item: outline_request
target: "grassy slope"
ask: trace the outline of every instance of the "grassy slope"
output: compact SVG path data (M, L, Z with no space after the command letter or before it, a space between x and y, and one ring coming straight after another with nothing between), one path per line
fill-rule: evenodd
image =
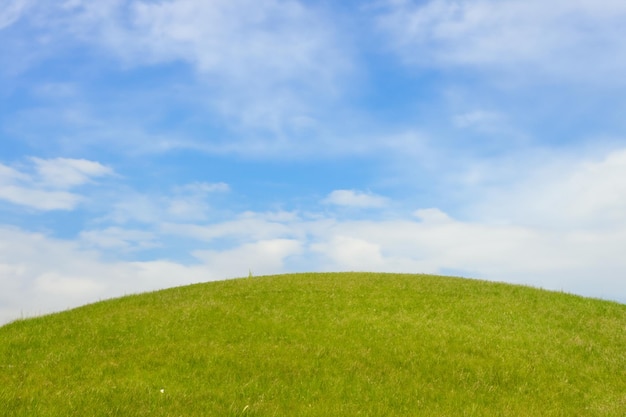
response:
M626 416L626 305L509 285L431 276L356 274L299 274L214 282L116 299L49 316L16 322L0 328L0 416L500 416Z

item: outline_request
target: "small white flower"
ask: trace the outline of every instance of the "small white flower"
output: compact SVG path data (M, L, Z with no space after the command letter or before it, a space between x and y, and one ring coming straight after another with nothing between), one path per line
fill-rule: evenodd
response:
M166 391L163 389L161 389L160 392L163 393Z

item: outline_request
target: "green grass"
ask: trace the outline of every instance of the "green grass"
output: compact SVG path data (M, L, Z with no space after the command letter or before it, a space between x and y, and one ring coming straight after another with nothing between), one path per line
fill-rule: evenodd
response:
M115 299L48 316L14 322L0 328L0 416L488 416L626 416L626 305L518 286L462 279L415 275L344 273L282 275L207 283Z

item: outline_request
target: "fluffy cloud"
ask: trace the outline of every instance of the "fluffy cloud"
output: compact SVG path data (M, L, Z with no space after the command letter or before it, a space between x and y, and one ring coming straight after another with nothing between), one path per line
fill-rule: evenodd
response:
M257 275L280 272L285 270L285 263L289 257L295 256L302 253L302 243L296 240L290 239L270 239L244 244L236 248L218 251L214 250L209 250L195 251L194 256L203 261L203 263L222 274L222 278L245 276L248 270Z
M524 174L515 181L509 182L506 190L498 189L486 190L482 196L483 201L477 200L472 211L473 215L484 220L522 224L549 229L572 230L602 230L626 227L626 185L623 180L626 176L626 149L616 149L600 155L570 156L562 155L560 159L550 158L552 162L545 162L539 165L530 161ZM518 162L514 169L525 169Z
M160 268L168 262L160 262L158 267L153 267L148 263L113 263L103 261L97 252L86 250L76 243L52 238L11 228L0 228L0 321L5 321L17 318L23 315L28 316L72 307L105 298L136 292L195 282L200 278L193 267L186 267L178 265L172 268ZM205 273L202 278L207 280L210 275ZM173 269L176 273L168 275Z
M0 228L0 307L5 321L16 317L66 308L103 298L176 285L246 275L250 269L255 275L293 271L357 270L454 274L526 284L626 302L624 277L626 266L623 250L626 245L626 193L622 180L626 175L626 150L617 149L600 156L572 156L569 160L536 165L516 184L509 183L477 194L475 211L458 218L436 208L421 208L402 216L367 218L359 220L340 218L322 204L307 213L287 212L247 212L222 220L192 222L171 216L166 210L154 211L145 227L126 228L119 224L99 230L85 230L74 240L62 240L13 228ZM186 251L187 259L155 259L143 262L111 261L118 254L152 248L156 245ZM225 185L193 184L177 188L175 193L211 193L226 189ZM3 181L29 180L31 175L3 165L1 171ZM353 192L346 194L351 198L362 194ZM66 178L65 184L76 182Z
M626 242L626 231L607 233L550 233L535 229L509 226L491 226L451 220L445 223L407 220L398 222L387 221L338 223L328 230L317 230L310 224L313 239L271 239L242 244L229 249L195 251L194 256L202 263L192 264L161 260L141 262L104 262L92 252L88 252L74 244L17 231L2 231L2 244L20 245L0 258L0 309L4 314L0 319L6 321L24 314L31 315L71 307L109 297L191 283L246 275L249 269L256 275L303 270L354 270L459 274L487 279L512 282L625 301L624 283L621 278L626 266L620 254ZM314 268L306 259L315 259Z
M363 271L380 271L390 266L381 253L381 246L376 241L377 236L372 236L361 238L343 235L335 235L322 242L311 245L311 249L313 253L322 254L322 261L321 269L336 270Z
M98 251L84 249L90 234L81 235L81 241L63 241L14 229L0 229L0 308L3 312L2 320L66 308L108 297L196 282L244 276L251 270L255 275L308 270L355 270L457 274L501 281L520 283L618 300L626 301L622 278L626 265L621 255L626 241L626 226L609 231L551 231L535 227L507 225L492 225L478 222L457 220L436 209L426 209L415 212L417 219L392 220L344 221L329 218L324 221L300 219L290 226L305 232L295 238L280 238L286 228L269 228L262 239L242 235L233 227L235 242L231 247L195 250L191 252L199 262L189 264L180 261L110 262L102 259L115 246L132 244L128 240L152 238L146 235L120 229L107 231L109 240L97 240ZM200 241L194 246L202 247L207 244ZM258 218L260 224L269 221Z

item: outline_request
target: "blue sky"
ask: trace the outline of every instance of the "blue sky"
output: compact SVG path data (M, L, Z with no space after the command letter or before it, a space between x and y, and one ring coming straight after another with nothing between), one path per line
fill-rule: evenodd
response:
M4 0L0 12L0 321L58 310L109 297L194 282L282 272L356 270L451 274L524 284L626 302L626 83L626 3L612 0L554 0L381 0L338 2L319 0L99 0Z

